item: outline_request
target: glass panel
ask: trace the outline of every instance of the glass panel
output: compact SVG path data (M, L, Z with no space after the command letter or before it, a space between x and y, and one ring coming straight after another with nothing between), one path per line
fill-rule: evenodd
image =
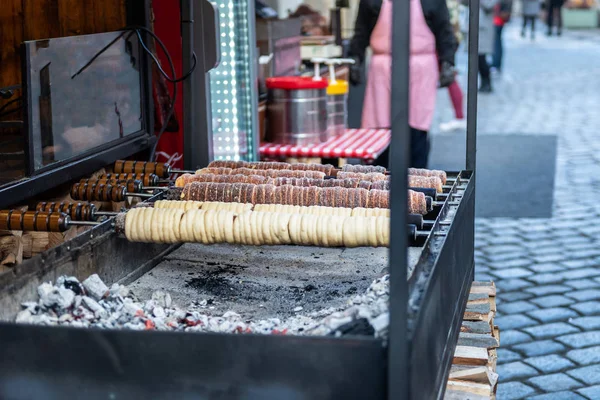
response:
M143 130L141 88L137 37L129 32L119 39L120 32L26 42L26 54L29 68L28 95L30 118L30 135L32 142L34 172L54 163L79 156L91 150L118 140ZM98 52L116 38L116 42L86 67Z
M248 12L248 1L215 0L219 15L221 64L210 72L210 83L213 126L213 150L215 159L238 160L252 160L254 151L252 121L255 117L252 110L253 98L256 94L251 76L254 59L253 49L255 44L250 42L250 22Z

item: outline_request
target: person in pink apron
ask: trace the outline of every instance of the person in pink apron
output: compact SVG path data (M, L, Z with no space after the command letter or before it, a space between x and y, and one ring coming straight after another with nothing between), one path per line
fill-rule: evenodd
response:
M427 166L429 150L428 132L432 123L435 108L436 92L439 84L447 87L454 79L454 56L457 46L445 0L410 0L410 47L409 122L411 137L411 159L410 163L411 167L423 168ZM392 4L391 0L383 0L379 12L375 14L376 0L360 0L355 33L349 53L360 63L364 62L364 51L366 47L366 36L373 53L369 69L362 114L362 128L390 128L391 96L391 62ZM387 164L386 155L382 155L382 159L378 160L380 164ZM374 15L378 15L373 26Z

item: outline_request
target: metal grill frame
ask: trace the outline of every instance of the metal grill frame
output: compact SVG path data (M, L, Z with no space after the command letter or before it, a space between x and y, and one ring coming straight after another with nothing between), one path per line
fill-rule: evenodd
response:
M350 338L207 334L190 334L170 332L142 332L19 325L12 323L0 323L0 340L3 344L0 354L0 398L62 397L105 398L109 396L167 398L190 396L205 398L274 398L315 399L341 398L404 399L442 398L474 268L473 249L474 227L477 90L477 60L478 0L470 0L469 71L466 171L469 181L453 222L448 228L432 260L423 258L416 267L414 279L406 281L407 255L406 246L390 246L390 336L387 348L379 339L359 337ZM55 278L71 271L75 274L110 265L116 273L113 279L126 281L150 269L169 248L140 249L138 244L127 243L115 233L108 222L72 240L26 261L17 268L14 275L0 278L2 296L17 295L19 286L31 285L35 280ZM392 132L392 222L391 239L393 243L406 243L406 199L409 138L408 132L408 87L409 1L394 0Z

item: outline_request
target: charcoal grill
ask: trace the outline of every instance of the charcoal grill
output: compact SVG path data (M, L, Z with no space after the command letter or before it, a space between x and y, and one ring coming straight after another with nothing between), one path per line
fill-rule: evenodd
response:
M448 173L455 179L443 204L434 210L428 234L417 246L392 245L389 252L390 286L390 329L388 342L365 336L329 337L277 336L125 331L18 325L10 322L21 302L33 299L38 285L45 281L54 281L59 275L73 275L82 279L96 272L107 282L133 282L149 273L178 247L127 242L115 232L111 221L105 222L69 241L26 261L10 272L0 275L0 335L2 344L0 370L0 398L250 398L323 399L327 398L412 399L442 398L474 270L475 141L477 34L470 34L467 154L466 170ZM394 66L393 85L392 194L392 243L407 243L406 218L407 119L408 77L408 28L409 2L397 2L398 11L394 13ZM477 32L478 12L470 12L470 32ZM470 10L478 10L478 0L472 0Z

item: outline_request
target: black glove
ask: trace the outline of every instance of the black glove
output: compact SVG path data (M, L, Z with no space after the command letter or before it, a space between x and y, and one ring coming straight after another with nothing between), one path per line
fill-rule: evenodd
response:
M441 65L440 71L439 80L440 87L448 87L454 82L456 73L453 65L446 61L444 61Z
M362 65L358 57L354 57L352 58L356 61L355 62L354 64L350 64L349 74L349 78L350 84L355 86L363 83L362 72Z

